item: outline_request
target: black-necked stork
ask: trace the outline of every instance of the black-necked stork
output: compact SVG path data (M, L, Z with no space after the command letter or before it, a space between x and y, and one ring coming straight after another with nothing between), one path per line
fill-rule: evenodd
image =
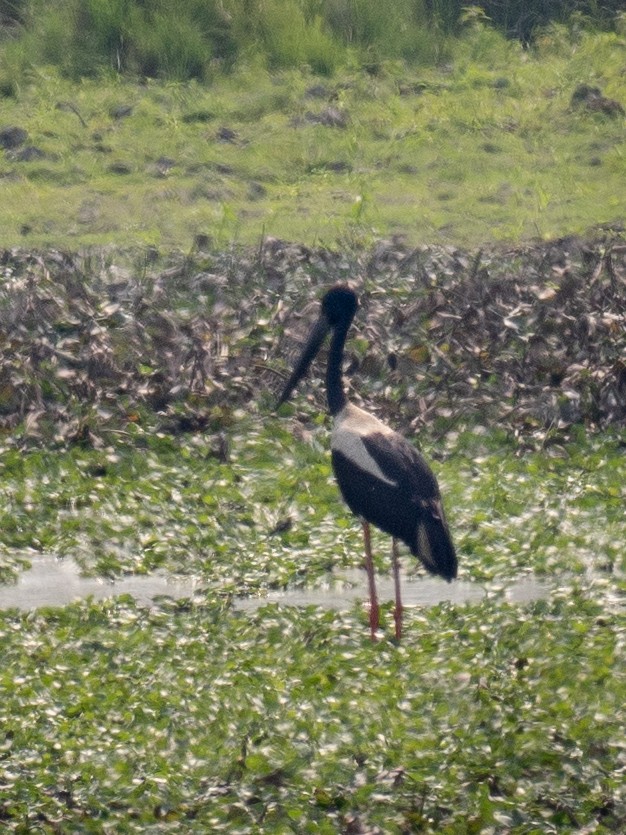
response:
M402 627L402 606L399 578L398 539L404 542L430 572L451 580L457 575L457 558L445 517L438 483L425 459L405 438L365 411L348 402L343 386L342 375L343 352L348 331L358 307L357 295L348 285L336 285L323 296L321 314L281 395L277 405L284 403L306 372L328 333L332 332L326 375L328 406L334 422L331 438L332 467L343 497L354 514L361 518L365 543L365 559L370 595L370 627L373 640L380 624L370 537L370 522L392 536L393 571L395 588L395 635L400 639Z

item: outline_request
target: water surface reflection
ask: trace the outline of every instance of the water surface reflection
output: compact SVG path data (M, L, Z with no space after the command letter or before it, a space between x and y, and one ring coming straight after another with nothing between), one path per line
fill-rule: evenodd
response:
M97 601L129 593L142 605L151 605L156 597L165 595L175 599L200 597L204 586L198 578L180 577L157 573L146 575L130 575L111 581L80 576L78 565L70 558L61 559L45 555L32 558L30 569L21 573L16 585L0 586L0 609L16 608L28 610L44 606L61 606L76 600L90 597ZM255 598L238 598L234 602L235 609L253 611L271 602L279 605L300 606L314 605L334 609L348 609L358 600L365 600L367 596L365 571L356 570L334 571L326 583L316 589L295 589L282 592L269 592L266 596ZM446 600L456 604L476 603L485 598L489 591L483 586L466 581L446 582L438 578L424 577L402 578L403 603L407 606L432 606ZM551 587L530 575L506 587L497 587L508 602L521 604L547 597ZM380 601L393 600L393 583L390 576L377 577Z

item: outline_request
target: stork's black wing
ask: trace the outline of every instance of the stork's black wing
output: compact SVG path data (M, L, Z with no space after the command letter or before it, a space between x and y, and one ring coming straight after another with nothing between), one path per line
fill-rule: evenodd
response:
M452 580L457 575L457 558L447 524L437 481L424 457L401 435L394 433L376 433L363 436L362 440L368 452L376 462L385 476L396 483L396 514L402 525L402 532L399 536L423 562L427 569Z
M436 479L424 457L402 436L396 433L390 434L377 433L363 436L362 441L368 452L376 462L385 476L410 493L411 497L417 502L439 497L439 491Z

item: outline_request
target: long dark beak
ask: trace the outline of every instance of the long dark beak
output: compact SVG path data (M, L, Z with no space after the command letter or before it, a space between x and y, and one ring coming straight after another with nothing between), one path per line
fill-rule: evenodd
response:
M277 403L276 409L289 399L290 395L307 371L313 360L319 351L324 340L330 330L330 326L325 315L321 315L310 334L302 353Z

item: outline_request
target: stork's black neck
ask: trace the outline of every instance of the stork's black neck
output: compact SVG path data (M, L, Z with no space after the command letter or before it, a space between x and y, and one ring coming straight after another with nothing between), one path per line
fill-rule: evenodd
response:
M328 405L331 416L335 416L347 405L347 399L343 389L342 368L344 347L351 320L351 318L336 325L333 329L326 372L326 381Z

